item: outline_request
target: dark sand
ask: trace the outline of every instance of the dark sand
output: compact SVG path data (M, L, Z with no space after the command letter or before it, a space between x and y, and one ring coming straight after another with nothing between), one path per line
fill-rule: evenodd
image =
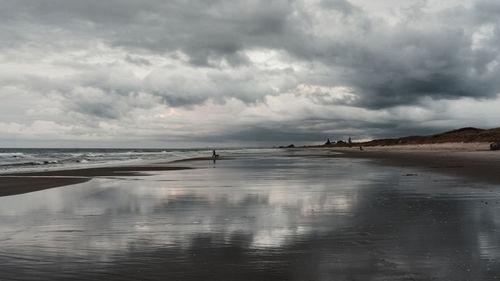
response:
M144 166L125 166L123 167L108 167L81 169L23 173L5 174L0 175L0 197L20 194L37 191L45 189L70 185L81 183L85 182L95 177L128 176L147 175L141 172L161 171L191 169L187 167Z
M197 157L193 158L189 158L177 160L168 163L190 162L197 161L213 161L213 158L211 157ZM229 160L234 158L228 157L219 157L215 159L217 160L215 161L224 160Z
M360 152L359 147L347 148L329 148L327 149L343 153L331 157L372 159L383 165L389 165L407 168L416 168L451 175L457 175L468 179L472 181L477 181L496 184L500 184L500 151L490 151L486 150L488 143L483 144L460 144L399 146L371 147L365 148Z

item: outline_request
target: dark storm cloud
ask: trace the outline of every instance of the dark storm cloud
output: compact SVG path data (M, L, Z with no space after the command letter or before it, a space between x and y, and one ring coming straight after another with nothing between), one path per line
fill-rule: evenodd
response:
M259 126L253 126L249 128L243 128L235 132L226 133L222 135L204 136L203 139L214 142L226 142L230 141L237 142L271 143L274 142L277 144L281 143L284 144L291 141L301 141L308 142L322 140L325 136L325 134L320 132L310 130L310 131L301 132L291 126L276 125L274 126L269 126L265 127Z
M419 24L412 21L390 25L370 22L366 25L360 25L367 18L359 17L354 21L359 23L358 34L364 34L361 39L347 37L346 42L331 42L318 57L319 61L333 67L342 67L346 73L335 82L345 83L354 88L361 98L357 102L358 107L381 108L418 103L421 98L430 97L437 99L457 99L462 97L493 98L500 92L500 82L497 78L500 74L498 63L498 57L500 42L498 17L492 17L499 5L482 1L466 11L446 11L436 15L422 15ZM494 31L475 46L474 38L479 28L486 24L492 25ZM369 30L364 29L369 25Z
M287 24L287 18L292 11L291 1L283 0L263 1L259 0L230 2L226 1L160 1L156 0L142 1L78 1L48 0L40 1L23 0L19 1L2 1L1 5L10 13L4 13L3 21L50 26L75 31L102 38L114 46L143 49L160 53L179 50L189 55L192 64L210 66L209 60L227 59L231 64L238 65L246 63L246 57L238 53L239 50L261 44L266 41L276 41L273 36L284 34Z
M305 10L305 2L288 0L262 1L133 1L88 1L46 0L42 1L20 0L16 1L2 1L2 22L13 26L17 24L22 35L6 34L6 41L24 44L38 29L50 33L62 33L105 42L113 46L132 50L136 49L161 54L178 51L186 54L193 67L220 67L220 62L225 61L232 67L249 66L250 62L244 51L255 48L266 48L284 51L291 55L290 60L306 61L324 65L331 70L324 79L310 78L318 74L313 72L301 78L303 83L317 82L325 86L351 86L360 97L356 105L361 107L382 108L403 104L415 104L424 96L440 99L454 99L466 96L475 97L493 97L500 92L499 65L495 63L500 45L498 12L500 4L490 1L479 1L469 9L457 9L425 14L417 6L419 16L390 25L382 21L346 0L323 0L309 9L319 12L323 9L338 11L342 19L329 28L340 30L340 36L322 36L323 30L316 23L326 19L312 15L310 11ZM175 106L203 102L211 95L193 94L181 89L163 89L165 100ZM476 48L472 48L474 33L484 24L493 24L493 33ZM252 93L238 89L238 85L232 85L242 100L254 100L253 96L261 97L270 93ZM148 65L148 60L126 56L127 61L136 64ZM342 69L340 75L335 70Z
M484 0L482 1L478 1L474 8L475 9L475 13L473 15L474 19L478 21L480 23L485 23L485 22L498 24L499 19L498 16L500 13L500 3L497 1L488 1Z
M421 128L417 122L405 121L394 123L382 122L362 121L339 119L310 119L297 122L266 122L266 124L258 125L234 127L227 130L222 130L215 134L211 134L200 136L193 135L189 138L194 141L205 141L215 143L236 143L261 144L288 145L292 143L298 145L309 144L313 142L320 143L324 141L329 137L331 141L346 140L350 137L356 140L371 138L396 138L411 135L426 135L438 133L441 131L430 128Z
M471 49L472 42L471 34L466 34L462 27L451 27L425 32L407 29L391 32L390 38L380 38L388 48L384 50L373 50L369 45L350 53L359 60L359 67L350 67L354 72L350 77L346 77L346 81L356 89L362 96L359 105L378 108L389 107L402 104L414 104L421 98L427 96L437 99L455 99L468 96L475 97L495 97L500 91L500 84L497 78L500 73L498 66L488 69L488 65L496 60L499 48L489 42L484 48L476 50ZM341 58L342 63L352 65L355 60L345 61Z

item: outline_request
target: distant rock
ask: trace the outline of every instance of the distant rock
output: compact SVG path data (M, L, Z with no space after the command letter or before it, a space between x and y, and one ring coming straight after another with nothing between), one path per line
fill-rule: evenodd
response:
M491 143L490 146L490 150L500 150L500 142L493 142L495 143Z
M294 148L295 147L294 144L291 144L287 146L279 146L279 148Z

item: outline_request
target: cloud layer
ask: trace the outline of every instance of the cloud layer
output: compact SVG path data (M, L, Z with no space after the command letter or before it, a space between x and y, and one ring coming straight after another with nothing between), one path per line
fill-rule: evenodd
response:
M349 135L361 138L402 135L408 133L427 133L460 126L496 127L494 105L499 105L500 81L499 51L500 41L500 4L495 1L393 1L342 0L204 1L115 0L111 1L25 0L14 1L0 0L0 108L0 145L45 145L50 142L72 146L101 146L120 145L161 146L198 145L223 141L226 145L282 143L286 141L309 142L327 137L344 138Z

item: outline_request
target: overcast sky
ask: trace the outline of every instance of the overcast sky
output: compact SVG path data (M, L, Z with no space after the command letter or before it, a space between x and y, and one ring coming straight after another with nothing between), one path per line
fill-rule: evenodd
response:
M487 128L500 127L500 2L496 0L279 0L211 1L171 0L0 0L0 147L138 147L249 146L316 143L326 139L394 137L412 134L424 134L468 126Z

